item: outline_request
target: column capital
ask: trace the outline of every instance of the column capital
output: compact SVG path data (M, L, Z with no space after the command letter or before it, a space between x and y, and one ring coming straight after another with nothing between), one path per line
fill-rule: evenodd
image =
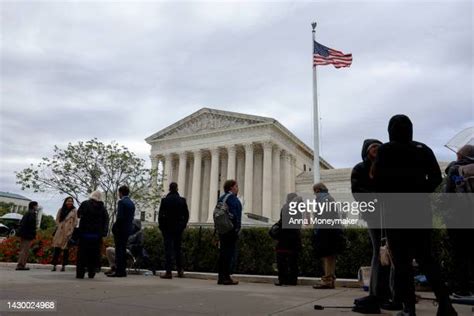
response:
M174 153L167 153L163 154L163 155L166 161L167 160L171 160L173 156Z
M192 152L194 156L198 155L202 156L202 150L200 149L196 149L198 150L193 150Z
M274 144L270 141L265 141L261 143L264 150L270 150L272 149Z
M244 146L246 152L249 151L253 151L254 147L254 144L251 142L247 142L249 143L245 143L241 144Z
M181 151L183 152L178 152L178 155L180 159L182 158L186 158L188 154L186 151Z
M211 155L215 155L220 153L220 151L219 147L212 147L210 148L209 149L209 150L211 154Z
M276 144L273 148L274 152L276 155L280 155L283 151L283 149L277 145Z
M289 152L290 151L285 150L282 150L282 155L284 159L291 160L293 156L294 155Z
M229 152L234 152L234 153L236 152L236 148L235 144L233 144L229 145L225 146L225 147L229 154Z

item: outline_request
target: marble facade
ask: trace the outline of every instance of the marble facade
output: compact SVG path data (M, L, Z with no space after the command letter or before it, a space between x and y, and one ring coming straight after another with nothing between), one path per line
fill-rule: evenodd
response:
M190 223L212 223L212 213L219 195L223 193L223 185L226 179L236 179L239 185L239 197L242 203L244 213L250 213L265 217L272 221L278 219L280 210L287 193L297 191L297 175L312 171L313 151L280 123L272 118L244 114L207 108L203 108L145 139L151 147L151 160L153 169L163 171L153 179L153 186L158 187L161 183L165 195L170 182L177 182L180 194L186 198L190 211ZM333 168L321 158L321 169L325 170Z

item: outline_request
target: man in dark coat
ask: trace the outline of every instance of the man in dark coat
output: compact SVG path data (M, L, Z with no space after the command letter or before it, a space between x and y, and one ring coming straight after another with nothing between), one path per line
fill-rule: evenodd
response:
M445 190L446 196L451 203L447 206L446 222L448 229L447 229L454 261L455 271L454 281L452 285L454 298L469 298L474 299L474 290L471 283L474 279L474 252L466 249L472 249L472 240L474 240L474 230L472 226L466 227L467 223L473 224L473 202L472 197L473 193L472 189L473 181L465 178L474 178L474 145L465 145L457 151L457 160L450 163L446 170L446 185ZM461 175L461 169L471 171L467 177Z
M78 233L79 237L78 246L78 255L76 269L76 278L83 279L87 268L89 278L94 278L95 274L100 262L100 253L102 242L102 238L106 236L108 231L109 217L106 209L102 200L102 194L98 191L91 192L91 194L89 199L81 203L78 212L79 224Z
M133 202L129 197L129 188L125 185L120 187L118 191L120 199L117 206L117 217L112 229L114 235L115 253L115 265L116 269L115 273L108 274L107 277L126 277L126 249L128 238L132 232L134 215L135 215L135 206Z
M189 218L189 212L186 199L180 196L178 192L178 183L172 182L169 187L169 192L166 197L161 200L158 219L159 223L159 227L163 235L165 248L165 273L160 275L161 278L168 279L172 279L172 273L173 257L175 258L177 271L180 278L184 277L184 271L182 261L181 245L183 232L187 225Z
M355 306L353 310L359 312L371 313L380 311L380 307L389 310L398 310L402 309L401 304L394 303L390 302L392 295L390 287L390 279L391 271L390 267L385 267L381 265L379 259L381 242L383 230L382 231L380 212L369 213L365 212L361 217L367 222L369 234L373 248L371 264L371 271L369 291L369 296L361 298L355 300ZM351 189L355 200L367 202L375 199L375 183L373 178L372 167L375 160L378 148L383 143L376 139L366 139L363 143L361 156L363 161L354 166L351 175Z
M239 282L231 278L233 264L235 261L237 241L241 226L242 206L240 201L237 196L239 189L237 182L234 180L227 180L224 184L224 194L219 198L219 202L223 202L225 198L233 225L233 229L225 234L219 234L219 248L218 271L218 284L223 285L237 285Z
M440 267L432 255L431 233L432 219L429 196L441 182L441 172L437 161L431 149L424 144L412 140L413 128L410 119L404 115L395 115L389 120L388 131L390 141L379 147L374 167L374 178L377 192L382 199L383 207L383 217L388 226L398 228L387 230L388 241L394 264L394 281L395 301L403 302L404 308L400 315L415 315L415 305L416 301L413 274L412 261L413 257L425 272L439 303L438 315L457 315L450 302L447 288L441 278Z
M291 227L285 227L283 221L292 218L301 218L301 216L291 216L290 213L290 202L299 203L303 202L302 198L295 193L289 193L287 196L287 201L283 206L280 213L280 219L277 223L280 228L280 232L277 237L276 254L278 274L278 281L274 283L276 286L289 285L297 285L299 271L298 262L298 257L302 249L301 232L301 224L295 225L291 224ZM302 214L298 212L298 215Z
M32 240L36 238L37 220L38 203L35 201L31 201L28 206L28 210L26 214L22 218L20 222L20 226L18 231L17 236L21 237L19 255L16 270L30 270L26 266L30 245Z

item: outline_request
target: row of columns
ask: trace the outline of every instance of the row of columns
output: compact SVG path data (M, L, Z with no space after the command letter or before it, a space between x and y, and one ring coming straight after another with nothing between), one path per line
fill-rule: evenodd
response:
M271 142L261 142L263 153L262 202L262 216L272 219L278 219L281 205L284 200L281 193L295 192L295 166L296 158ZM210 157L208 215L207 221L212 223L212 212L217 202L219 186L219 163L220 147L192 151L194 159L192 169L191 199L190 204L190 222L199 222L199 212L201 205L201 186L203 182L201 178L202 170L203 150L210 151ZM244 202L244 212L252 212L254 189L254 158L255 144L251 143L241 144L245 151L244 186L243 194ZM170 181L173 159L176 153L169 153L152 157L152 168L156 171L161 160L163 167L163 190L167 191ZM186 167L188 152L181 152L177 154L179 158L177 182L181 195L185 196L186 178ZM236 179L237 144L225 146L227 153L227 179ZM157 188L157 175L153 179L153 187ZM281 166L281 156L286 166ZM283 185L279 182L283 179Z

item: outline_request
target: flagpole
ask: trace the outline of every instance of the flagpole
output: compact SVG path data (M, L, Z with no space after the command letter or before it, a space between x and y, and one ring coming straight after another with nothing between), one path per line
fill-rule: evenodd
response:
M314 150L313 169L313 178L314 184L320 182L320 165L319 140L319 119L318 110L317 87L317 72L316 67L313 59L313 126L314 130L313 131ZM318 23L314 22L310 25L312 25L312 38L313 56L314 54L314 42L316 41L315 34L315 29Z

